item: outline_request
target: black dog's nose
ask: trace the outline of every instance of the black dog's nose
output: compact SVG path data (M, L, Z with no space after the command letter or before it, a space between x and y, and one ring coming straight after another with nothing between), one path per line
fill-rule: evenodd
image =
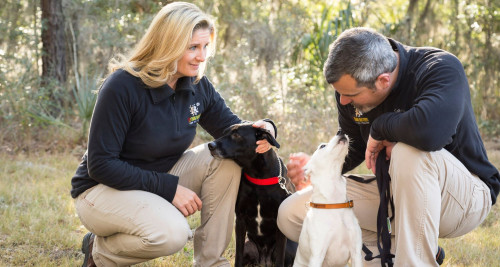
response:
M210 151L214 151L216 148L216 143L214 142L210 142L209 144L208 142L208 147Z

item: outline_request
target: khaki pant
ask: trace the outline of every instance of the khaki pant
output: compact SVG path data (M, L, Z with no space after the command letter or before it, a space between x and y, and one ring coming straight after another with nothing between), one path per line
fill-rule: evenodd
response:
M463 164L447 151L443 149L436 152L425 152L399 142L393 149L390 163L389 172L391 176L391 191L393 195L395 208L395 218L392 224L392 253L396 254L395 266L437 266L435 259L438 246L438 237L447 238L456 237L466 234L476 227L485 219L491 208L490 189L475 175L470 173ZM373 252L374 256L379 254L377 246L376 229L376 220L379 203L379 194L375 181L369 184L363 184L347 179L347 192L348 198L354 201L354 210L362 229L363 243ZM312 186L295 193L284 201L280 207L278 217L278 226L287 237L294 241L298 241L303 221L308 209L306 205L312 193ZM370 262L365 261L365 266L380 266L380 260L376 259Z
M97 266L127 266L150 260L162 256L170 255L182 249L192 234L186 219L172 204L157 195L148 192L136 190L130 191L120 191L100 184L82 193L76 200L75 206L81 221L86 228L97 236L94 243L93 256ZM169 173L179 176L179 183L195 192L202 199L201 224L196 230L194 236L194 252L195 266L230 266L229 262L222 255L231 240L234 220L234 208L242 169L232 161L214 159L210 154L206 143L186 151Z

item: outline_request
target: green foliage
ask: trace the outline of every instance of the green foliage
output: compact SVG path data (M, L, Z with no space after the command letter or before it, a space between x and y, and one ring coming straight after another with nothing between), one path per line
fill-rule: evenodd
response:
M231 108L244 119L252 120L267 117L277 121L280 131L280 139L287 151L305 150L316 147L317 143L328 139L336 130L336 113L332 88L324 82L322 67L328 52L328 47L342 31L354 26L372 27L393 38L413 46L434 46L449 50L463 62L470 82L472 100L482 132L489 136L498 135L500 90L497 79L500 70L498 33L500 29L500 9L498 1L418 1L398 0L376 1L308 1L192 0L196 4L214 16L217 22L218 32L218 53L210 64L207 75L225 98ZM40 128L74 128L81 137L85 135L93 100L90 92L96 89L93 81L98 73L105 75L109 59L120 53L127 53L143 34L156 12L169 1L141 0L108 1L63 0L70 74L68 84L51 84L41 87L39 77L41 71L40 12L39 1L7 0L0 3L0 126L5 130L0 135L1 140L7 139L21 147L26 146L24 140L30 131L37 140L44 140L37 133Z
M347 8L339 11L337 16L331 19L331 8L327 6L323 8L319 21L313 21L313 30L305 34L302 38L300 44L302 44L295 49L293 60L297 63L299 60L298 55L303 53L303 57L312 67L311 73L312 71L316 76L316 73L322 73L322 67L327 58L329 50L329 46L333 43L339 34L345 30L355 26L354 18L352 16L352 12L350 3L348 3Z
M102 74L99 74L89 77L90 75L85 73L82 77L76 77L75 81L76 83L72 88L78 111L78 115L82 122L82 137L86 137L88 126L91 119L94 107L96 102L99 85L100 81L102 78Z

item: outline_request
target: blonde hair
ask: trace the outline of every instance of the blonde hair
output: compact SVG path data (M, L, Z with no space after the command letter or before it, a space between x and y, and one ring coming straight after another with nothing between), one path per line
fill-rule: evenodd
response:
M131 52L128 57L121 55L117 57L121 60L115 59L111 60L108 68L110 73L119 69L123 69L135 76L140 78L147 86L154 88L159 87L166 84L177 71L177 61L182 58L192 39L193 33L199 29L210 29L210 43L207 49L207 53L206 60L200 64L196 82L198 82L204 75L207 60L214 55L215 51L215 42L216 36L214 23L210 16L201 11L196 5L190 3L180 2L174 2L163 7L155 17L144 35Z

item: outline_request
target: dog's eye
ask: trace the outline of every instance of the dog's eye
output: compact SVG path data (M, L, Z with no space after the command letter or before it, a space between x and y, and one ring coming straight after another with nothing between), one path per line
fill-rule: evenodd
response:
M327 144L324 143L319 145L318 149L322 149L322 148L326 147Z

